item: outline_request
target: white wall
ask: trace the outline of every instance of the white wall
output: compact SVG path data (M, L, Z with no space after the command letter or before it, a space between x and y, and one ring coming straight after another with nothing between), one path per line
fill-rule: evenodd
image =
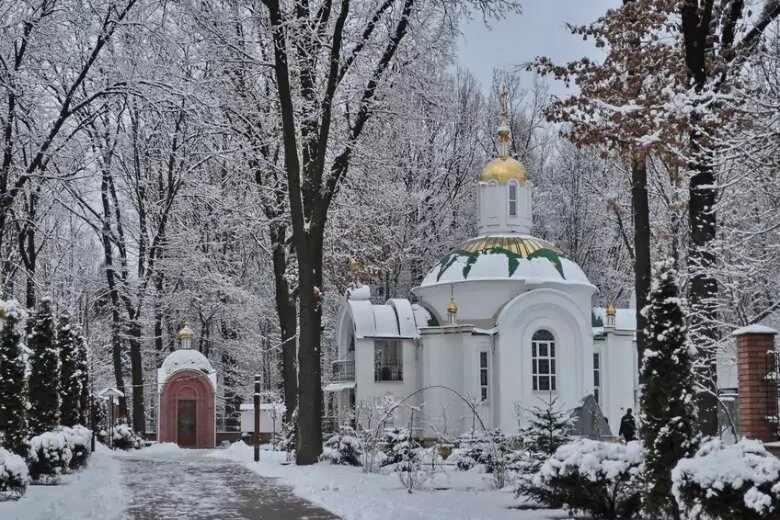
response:
M368 403L382 403L386 396L390 396L395 400L400 401L415 392L419 387L417 361L417 350L414 340L408 339L401 340L403 371L403 381L375 381L374 339L356 339L355 357L356 395L356 406ZM396 425L407 425L409 418L408 409L400 408L394 421ZM418 400L412 399L408 403L416 404Z
M531 182L520 183L516 181L509 181L517 187L517 211L515 216L509 215L509 183L501 183L494 180L487 182L480 182L478 189L478 208L479 212L478 227L480 235L495 233L509 233L528 234L531 228L532 208L532 190L533 186Z
M498 395L495 422L507 432L517 432L518 419L515 409L516 404L525 407L540 405L551 397L556 398L559 406L570 409L578 406L583 397L593 392L593 370L592 361L593 347L590 308L590 302L580 301L556 289L539 289L519 296L507 304L498 319L499 334L496 339L496 363L498 375ZM541 329L547 329L554 335L556 343L556 392L534 391L532 386L531 351L531 339L534 333Z
M613 434L617 435L619 428L620 418L624 415L627 408L638 409L637 402L638 369L636 347L634 340L634 331L623 331L605 328L606 335L604 341L598 341L602 354L601 358L602 366L601 405L602 411L607 419Z
M450 388L462 394L470 392L464 377L464 345L471 336L472 326L449 326L421 330L421 387L438 386ZM449 391L442 388L434 388L425 391L422 397L423 413L427 424L424 431L425 436L445 435L451 437L456 437L471 427L472 416L463 400Z

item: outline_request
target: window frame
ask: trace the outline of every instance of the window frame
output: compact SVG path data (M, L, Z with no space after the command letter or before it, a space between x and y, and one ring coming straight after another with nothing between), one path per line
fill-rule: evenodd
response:
M481 402L488 402L490 395L489 388L490 390L490 377L489 362L490 364L489 356L487 351L478 351L478 371L479 377L478 382L480 393Z
M518 217L518 196L519 186L516 181L513 180L508 183L508 217Z
M374 359L374 382L403 382L403 341L396 339L375 339L373 343ZM388 356L388 359L384 359L383 345L386 345L388 354L391 350L395 350L395 356Z
M557 341L554 334L549 329L539 329L532 334L531 343L531 372L532 390L535 392L558 392L557 377ZM542 362L546 362L546 371L541 371ZM543 388L542 381L546 381L546 388Z
M600 399L601 395L602 370L601 365L601 356L600 352L594 352L593 355L594 386L594 397L597 403L601 405Z

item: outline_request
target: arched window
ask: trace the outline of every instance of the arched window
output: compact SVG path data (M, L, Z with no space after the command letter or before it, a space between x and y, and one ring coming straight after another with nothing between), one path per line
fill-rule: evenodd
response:
M543 329L536 332L532 338L532 381L534 391L557 391L556 378L555 339L551 332Z
M517 191L518 186L516 182L511 181L508 186L508 195L509 199L508 202L509 216L513 217L517 216Z

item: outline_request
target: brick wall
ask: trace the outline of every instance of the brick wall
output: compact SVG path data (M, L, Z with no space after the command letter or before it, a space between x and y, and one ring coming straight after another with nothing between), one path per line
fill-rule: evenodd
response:
M737 340L739 395L739 426L741 436L760 440L764 442L774 442L778 440L778 424L767 418L778 416L778 404L777 387L774 382L766 380L766 374L775 371L775 356L767 353L775 350L775 338L772 332L738 332L734 334Z

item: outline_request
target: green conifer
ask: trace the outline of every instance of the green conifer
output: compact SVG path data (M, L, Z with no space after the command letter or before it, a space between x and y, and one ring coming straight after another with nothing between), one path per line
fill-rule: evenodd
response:
M81 412L82 379L79 365L78 336L72 325L70 315L66 313L60 315L57 334L57 344L59 349L60 363L60 402L61 424L70 427L79 424Z
M696 450L701 437L698 427L697 412L694 402L694 374L693 363L696 353L695 348L688 342L686 322L677 282L677 275L671 260L656 263L649 304L644 310L647 317L647 333L648 343L642 366L643 386L641 397L641 436L645 449L643 506L647 515L652 518L672 517L679 520L680 515L671 492L672 486L671 472L680 459L691 456Z
M37 435L52 430L59 425L60 415L60 397L59 393L60 361L56 338L56 326L53 311L53 304L49 298L43 297L40 302L39 306L32 319L28 344L31 352L30 358L29 398L31 407L29 411L29 422L32 435Z
M5 302L2 310L5 314L5 321L0 340L0 438L3 447L19 455L26 456L27 450L26 440L30 436L26 417L27 409L27 387L25 377L25 365L23 357L22 338L26 314L16 301Z
M75 328L76 338L76 362L79 375L81 392L79 398L79 406L78 423L87 427L92 427L89 423L89 397L90 393L89 380L89 370L87 346L86 338L83 336L83 332L80 326Z

